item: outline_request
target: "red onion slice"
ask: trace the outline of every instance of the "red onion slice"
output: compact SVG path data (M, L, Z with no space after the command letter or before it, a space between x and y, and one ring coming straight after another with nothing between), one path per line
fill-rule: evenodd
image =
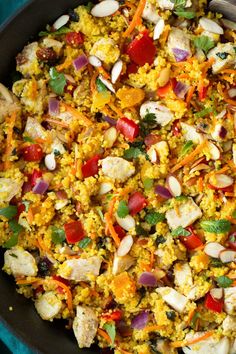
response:
M108 116L103 116L103 120L110 124L112 126L116 126L117 122L115 119L111 118Z
M33 188L33 190L32 188L33 193L43 195L47 190L49 186L49 185L46 181L42 180L39 180Z
M179 81L174 88L174 92L178 98L184 99L187 92L188 92L189 86Z
M172 51L174 55L177 62L179 62L183 61L187 59L189 55L189 52L185 50L177 48L173 48Z
M144 311L142 312L133 318L131 324L131 328L136 329L140 329L140 330L144 328L146 325L148 321L148 311Z
M59 105L60 105L59 101L55 98L51 97L50 99L49 97L48 110L49 108L49 113L51 116L55 116L55 115L59 114Z
M138 280L138 283L144 286L156 287L157 285L157 280L154 274L150 272L143 272L140 276Z
M172 195L168 189L160 185L157 185L155 188L155 193L166 199L168 199L172 198Z
M73 65L75 69L76 70L78 71L79 70L86 66L89 62L88 61L88 57L87 59L86 55L82 54L82 55L78 57L73 61Z

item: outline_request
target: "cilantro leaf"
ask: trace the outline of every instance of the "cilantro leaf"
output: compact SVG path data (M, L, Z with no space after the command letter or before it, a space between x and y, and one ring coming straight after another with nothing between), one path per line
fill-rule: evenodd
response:
M185 156L189 151L190 153L190 149L191 150L193 146L193 142L194 141L190 140L186 142L183 147L181 151L180 156L181 157Z
M98 78L96 80L96 84L97 90L98 92L102 92L107 91L107 89L103 82Z
M68 27L64 26L62 27L57 30L53 32L54 31L40 31L38 35L40 37L41 37L49 35L61 35L71 32L71 31Z
M23 138L24 141L34 143L34 141L31 137L25 136Z
M7 219L11 219L15 216L17 215L17 207L15 206L9 205L8 207L2 208L0 210L0 215L1 215L7 218Z
M78 246L83 249L87 247L91 242L91 239L88 237L83 238L80 242L79 240Z
M172 3L174 3L174 8L184 8L186 5L186 1L188 0L171 0Z
M125 218L129 213L129 209L126 201L122 200L119 203L117 211L117 215L121 218Z
M190 232L182 227L183 226L180 226L178 227L171 232L173 233L171 233L173 237L184 236L188 236L192 233Z
M65 240L66 236L65 238L65 233L63 229L57 228L56 226L52 226L51 229L51 236L52 242L55 244L59 244L61 243Z
M150 225L156 225L156 224L165 220L165 214L163 213L155 212L152 212L148 213L145 217L145 221Z
M136 159L138 156L143 154L143 152L138 148L134 147L130 147L130 148L124 151L124 153L123 157L128 160Z
M190 323L190 327L194 329L195 331L196 324L198 319L202 317L201 316L199 312L195 312Z
M103 327L109 336L111 340L112 344L113 346L114 344L114 343L116 335L116 329L115 324L109 323L105 323Z
M58 73L56 69L53 67L51 68L50 69L49 74L51 79L49 81L49 85L53 92L54 92L59 95L63 94L65 86L66 86L66 79L63 73Z
M11 220L10 222L9 220L9 226L10 230L14 233L12 234L17 234L17 235L25 229L15 220Z
M147 113L144 117L140 122L140 133L142 137L144 137L150 133L150 131L156 127L157 127L156 117L154 113Z
M188 197L184 195L182 195L175 197L175 200L178 201L184 201L188 199Z
M215 45L215 44L213 40L212 40L207 36L206 36L202 35L204 36L200 36L196 38L195 38L193 42L195 47L204 51L205 54L207 54L209 50L216 46Z
M14 233L8 241L3 244L3 248L11 248L17 245L18 241L18 234L16 233Z
M230 232L231 224L228 220L224 219L220 219L222 220L210 220L202 221L200 224L200 225L204 231L217 234Z
M219 52L215 54L221 59L224 60L228 57L229 53L223 52Z
M179 10L173 12L179 17L182 17L188 19L192 19L196 17L196 13L193 11L184 11L183 9L179 9Z
M204 117L210 113L213 112L213 108L211 107L210 107L203 109L203 110L196 113L195 112L195 117L198 118Z
M216 282L217 281L219 287L224 288L230 287L231 284L232 286L233 280L232 281L229 277L225 276L220 276L216 278Z
M146 178L143 182L144 188L145 190L149 190L152 189L154 182L155 181L151 178Z
M147 235L149 234L147 230L146 230L139 224L135 226L135 230L137 235L145 236L149 236Z

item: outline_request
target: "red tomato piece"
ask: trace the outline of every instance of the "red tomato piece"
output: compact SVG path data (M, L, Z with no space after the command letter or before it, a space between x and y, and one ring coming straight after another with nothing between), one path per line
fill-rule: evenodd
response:
M201 88L199 90L198 94L200 101L206 100L205 99L207 95L208 87L209 86L201 86Z
M228 238L227 243L230 248L234 250L236 250L236 232L235 232L231 234L230 234Z
M169 81L165 86L161 87L160 86L157 90L157 95L162 98L166 97L166 96L170 91L174 89L177 83L176 79L174 78L170 80Z
M115 226L114 224L114 228L116 232L117 233L119 238L122 239L126 236L126 232L125 231L120 225L116 224Z
M138 65L132 62L127 65L126 74L127 76L133 73L137 73L138 69Z
M73 47L77 47L84 42L84 35L80 32L70 32L66 34L65 39L67 45L68 43L68 45Z
M42 172L40 170L36 170L34 169L32 174L29 177L29 181L32 187L36 185L38 178L39 180L42 176Z
M40 162L43 157L43 152L41 146L38 144L33 144L26 147L22 150L23 157L25 161L32 162Z
M83 165L81 169L82 169L82 173L84 178L85 178L96 175L97 174L99 169L98 162L100 158L100 155L95 155L94 157L86 161Z
M195 233L192 227L191 226L187 228L189 232L191 232L192 233L188 236L180 236L179 238L180 240L188 250L192 250L197 248L203 245L202 241L201 240Z
M60 276L54 275L51 277L55 280L59 281L67 286L69 286L70 282L66 279L65 279ZM59 286L58 285L57 290L58 292L62 294L65 292L63 288Z
M134 121L125 117L123 118L118 119L118 121L116 125L116 129L122 134L123 134L126 139L131 142L133 142L136 137L138 136L139 132L139 125L134 122Z
M174 136L179 136L181 132L181 130L179 120L178 120L174 121L174 122L172 126L172 132Z
M159 135L155 134L149 134L145 137L144 142L147 147L149 147L155 144L159 141L160 141L160 139Z
M67 242L71 244L74 244L78 242L84 238L85 234L81 221L72 221L72 222L65 224L64 227Z
M107 321L117 321L121 320L122 316L122 311L120 310L114 310L113 312L109 313L110 312L103 314L102 313L102 318Z
M212 297L210 293L207 293L205 300L205 307L210 310L214 312L221 313L223 309L224 303L223 299L217 300Z
M127 53L129 56L132 62L136 63L138 65L142 66L146 63L150 64L151 65L154 61L156 53L156 47L155 47L153 39L149 37L147 33L144 33L135 38L129 45L127 49Z
M141 210L147 206L147 201L143 195L139 192L134 192L129 198L128 203L128 207L131 215L135 215L141 211Z

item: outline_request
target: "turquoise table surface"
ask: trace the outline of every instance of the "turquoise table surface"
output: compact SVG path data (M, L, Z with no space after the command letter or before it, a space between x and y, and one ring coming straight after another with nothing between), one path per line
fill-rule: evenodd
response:
M33 354L31 350L30 350L22 343L11 334L4 325L0 323L0 353L3 354ZM8 17L12 15L18 9L28 1L26 0L0 0L0 24L1 24L6 21Z

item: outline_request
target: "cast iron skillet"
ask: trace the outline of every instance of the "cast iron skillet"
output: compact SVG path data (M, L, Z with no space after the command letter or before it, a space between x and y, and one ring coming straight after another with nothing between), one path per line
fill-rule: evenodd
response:
M12 278L5 274L0 270L0 321L2 321L17 337L28 345L35 353L52 354L96 354L100 352L95 348L87 349L79 349L72 331L65 330L65 322L59 321L49 322L41 320L35 311L33 303L15 292L15 283ZM67 12L68 8L73 8L81 4L86 2L86 0L32 0L17 13L15 17L11 18L4 26L0 27L0 46L1 50L0 61L0 81L6 84L10 84L10 74L15 66L15 57L17 53L21 51L24 45L35 35L41 30L45 28L46 24L51 23L62 14ZM0 268L1 270L3 263L3 252L0 250ZM9 311L9 306L13 306L13 311Z

